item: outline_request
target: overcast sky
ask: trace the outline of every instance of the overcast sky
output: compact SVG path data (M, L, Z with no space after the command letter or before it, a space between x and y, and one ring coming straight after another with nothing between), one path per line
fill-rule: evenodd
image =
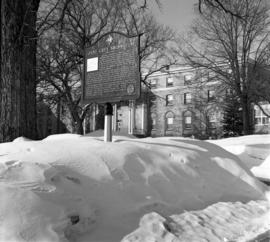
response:
M191 22L194 17L194 3L198 3L198 0L159 0L162 4L162 9L158 11L157 7L154 7L153 10L154 14L160 22L170 26L179 32L184 31Z

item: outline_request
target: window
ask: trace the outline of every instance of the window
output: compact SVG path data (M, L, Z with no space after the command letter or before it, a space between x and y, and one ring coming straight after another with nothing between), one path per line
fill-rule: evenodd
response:
M269 125L270 123L270 118L265 115L261 109L257 106L255 106L255 124L258 125ZM266 113L270 113L270 105L262 105L262 107Z
M216 128L217 116L215 113L216 112L210 112L208 116L209 128L213 128L212 129Z
M156 113L152 113L151 116L152 125L152 129L156 129L157 121L157 117Z
M149 82L151 90L152 89L153 89L157 87L157 80L155 79L151 79Z
M190 111L186 111L184 114L184 128L187 129L191 129L192 127L192 113Z
M208 97L208 102L210 102L214 100L215 99L214 94L214 90L208 90L208 95L207 93Z
M174 119L174 113L172 112L168 112L165 116L165 120L166 130L171 130L173 129Z
M172 87L174 84L173 78L172 77L168 77L166 81L166 87Z
M155 95L151 95L150 98L150 104L149 102L151 109L155 109L157 104L157 97Z
M166 105L168 106L169 105L173 105L173 95L172 94L168 94L166 97Z
M192 99L191 93L184 93L184 104L190 104L191 103L191 99Z
M184 77L184 85L188 85L191 84L191 83L193 76L190 72L189 74L185 74Z

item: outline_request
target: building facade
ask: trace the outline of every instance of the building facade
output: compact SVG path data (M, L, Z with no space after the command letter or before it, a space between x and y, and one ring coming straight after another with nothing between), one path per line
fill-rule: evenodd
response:
M140 137L153 136L151 137L170 136L175 136L192 137L202 139L219 138L223 136L223 126L224 98L229 90L220 90L217 78L212 78L210 74L191 68L180 67L180 68L170 69L152 74L142 86L140 99L113 103L113 112L112 125L114 133L125 134L131 134ZM39 108L38 123L40 139L54 133L72 132L69 122L64 122L60 117L65 116L63 107L59 107L52 113L43 106ZM92 105L86 117L84 124L85 133L87 133L104 128L104 109L103 105ZM264 112L258 106L254 106L254 133L264 134L270 132L270 118L266 114L270 115L270 105L266 103L259 105L263 108ZM205 78L209 79L206 82Z
M191 68L177 68L161 73L157 73L151 76L148 81L151 88L150 96L149 109L151 136L175 136L194 137L203 139L206 138L216 138L221 135L222 123L221 125L222 115L221 99L217 95L219 91L215 82L209 82L206 84L203 79L204 78L199 71Z
M261 103L260 107L255 105L254 108L254 132L258 134L266 134L270 133L270 104L265 103ZM263 112L262 110L263 108Z
M199 81L202 77L195 69L189 68L177 68L155 73L149 77L147 83L142 85L142 93L139 100L133 100L113 104L114 109L112 121L113 131L121 133L132 134L138 136L150 136L154 137L163 136L176 136L193 137L202 139L209 138L216 138L221 136L222 124L221 125L222 115L222 109L220 106L221 100L218 99L216 86L214 82L198 85ZM92 130L95 130L97 112L92 113ZM193 85L193 80L196 85Z

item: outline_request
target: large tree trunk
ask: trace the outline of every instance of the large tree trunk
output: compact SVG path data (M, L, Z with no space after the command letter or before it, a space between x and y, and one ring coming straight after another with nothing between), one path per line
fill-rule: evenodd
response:
M0 142L5 142L10 141L19 136L25 136L34 139L36 138L36 51L36 22L37 12L40 0L1 0L1 71L0 94Z

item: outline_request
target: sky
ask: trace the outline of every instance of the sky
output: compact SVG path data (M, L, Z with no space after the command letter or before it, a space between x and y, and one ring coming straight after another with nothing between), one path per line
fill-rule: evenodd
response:
M160 1L162 5L162 9L160 11L155 5L152 9L154 10L152 10L158 21L164 24L169 26L174 29L178 32L180 33L186 30L191 23L195 15L194 12L194 4L198 2L198 0L160 0Z

